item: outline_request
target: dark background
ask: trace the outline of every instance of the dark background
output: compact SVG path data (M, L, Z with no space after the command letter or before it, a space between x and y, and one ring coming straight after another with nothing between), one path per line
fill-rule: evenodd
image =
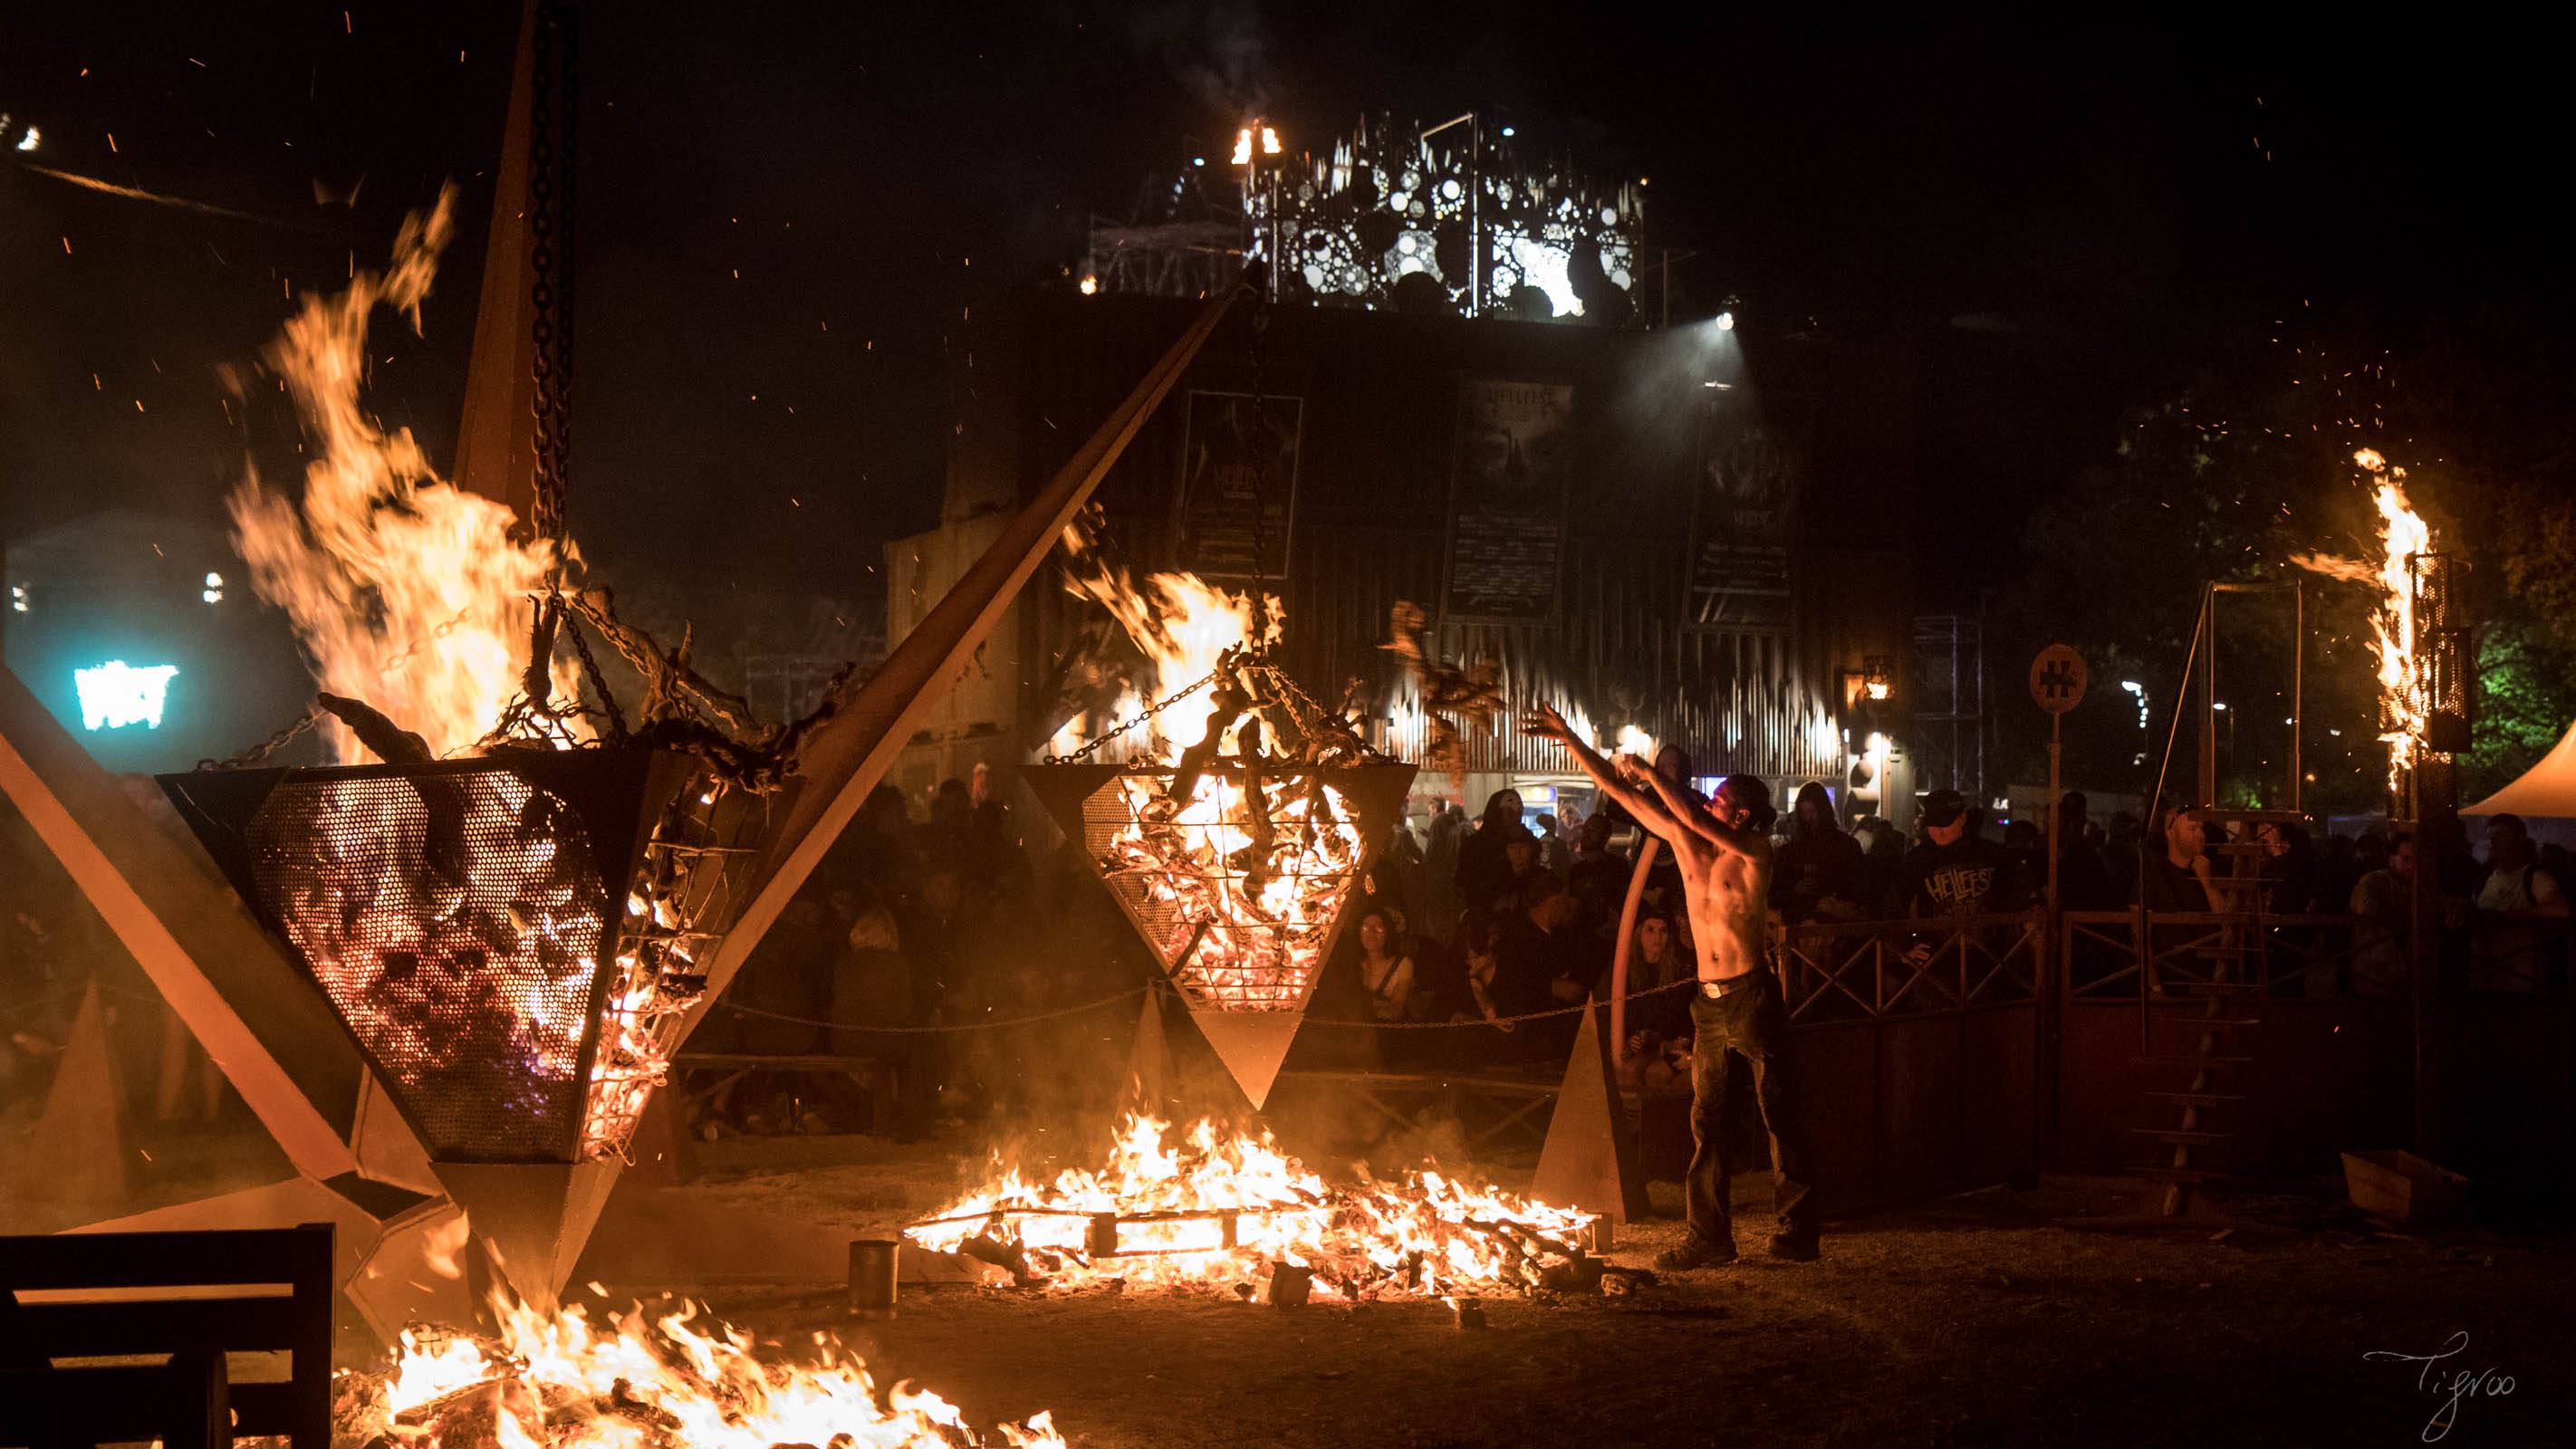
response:
M2109 454L2128 409L2171 388L2206 348L2305 312L2332 311L2398 330L2480 306L2564 314L2554 230L2561 142L2546 46L2499 30L2282 27L2230 17L2084 27L1933 18L1843 27L1772 17L1669 24L1655 10L1173 3L713 8L678 4L593 5L583 24L575 530L597 562L739 570L843 592L882 539L931 525L969 311L1078 260L1087 215L1123 219L1150 173L1223 154L1242 115L1272 115L1292 150L1325 145L1364 108L1434 121L1474 106L1604 173L1648 177L1650 242L1695 252L1674 274L1683 313L1740 293L1745 327L1915 341L1928 607L1989 585L2033 503ZM0 527L21 534L113 502L211 516L246 453L214 369L249 360L289 310L286 288L337 287L353 265L381 264L399 220L452 178L465 186L464 222L417 340L379 318L374 405L446 459L461 387L514 8L480 5L14 5L0 21L0 110L43 131L34 163L264 217L240 221L98 194L0 164Z

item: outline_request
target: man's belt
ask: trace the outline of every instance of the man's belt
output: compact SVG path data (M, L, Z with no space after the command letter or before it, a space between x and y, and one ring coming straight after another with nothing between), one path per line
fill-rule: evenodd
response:
M1702 981L1699 986L1700 995L1712 999L1718 999L1741 991L1755 988L1763 982L1767 973L1759 969L1721 981Z

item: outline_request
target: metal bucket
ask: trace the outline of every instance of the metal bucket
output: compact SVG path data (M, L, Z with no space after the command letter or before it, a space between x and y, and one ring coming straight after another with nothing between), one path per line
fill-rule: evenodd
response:
M859 1311L883 1311L893 1309L896 1302L899 1240L862 1239L851 1241L849 1260L850 1308Z

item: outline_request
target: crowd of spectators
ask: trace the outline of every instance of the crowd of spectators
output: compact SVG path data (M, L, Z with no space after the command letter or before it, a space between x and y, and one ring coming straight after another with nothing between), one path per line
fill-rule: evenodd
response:
M1772 916L1782 926L1894 933L1913 967L1926 966L1942 941L1962 935L2000 953L2013 926L1995 919L2027 913L2042 902L2054 853L2060 902L2070 911L2123 912L2141 901L2157 917L2259 911L2274 916L2350 917L2345 928L2315 922L2267 928L2298 937L2296 959L2347 957L2302 988L2326 994L2389 996L2405 988L2414 842L2377 833L2317 838L2295 820L2239 826L2253 863L2219 862L2227 831L2207 812L2169 804L2144 825L2127 810L2097 820L2081 792L2063 796L2053 852L2041 821L2015 820L1998 831L1981 806L1948 789L1922 798L1912 840L1878 816L1842 826L1826 788L1801 786L1775 840ZM1562 1009L1605 994L1637 837L1610 813L1529 814L1515 791L1501 790L1472 818L1455 803L1438 803L1419 832L1400 825L1309 1015L1325 1020L1456 1027L1451 1031L1364 1031L1341 1058L1379 1066L1494 1067L1560 1062L1580 1015ZM2492 820L2483 861L2461 850L2445 907L2463 982L2475 988L2545 990L2564 980L2564 934L2536 924L2569 913L2564 852L2534 846L2516 818ZM1618 1049L1619 1075L1630 1090L1687 1090L1690 1029L1686 989L1697 955L1675 874L1659 871L1646 886L1628 976L1627 1038ZM2159 945L2206 937L2209 928L2181 922L2151 927ZM2317 950L2330 930L2351 949ZM1938 923L1902 932L1896 922Z
M1054 1092L1078 1092L1078 1072L1016 1033L957 1030L1102 999L1143 982L1150 963L1072 845L1060 853L1042 879L1033 867L1019 823L980 764L968 778L942 780L918 812L892 785L873 790L840 840L762 940L688 1047L690 1055L829 1056L870 1059L894 1076L895 1121L872 1123L873 1098L834 1073L787 1069L703 1074L725 1085L694 1097L706 1132L871 1129L914 1141L944 1119L970 1118Z

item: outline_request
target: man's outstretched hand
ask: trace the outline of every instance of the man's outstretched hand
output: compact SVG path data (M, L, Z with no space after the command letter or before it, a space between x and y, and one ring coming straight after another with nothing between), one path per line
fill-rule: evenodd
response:
M1559 710L1548 704L1539 704L1526 711L1521 722L1523 732L1537 738L1575 744L1578 738Z

